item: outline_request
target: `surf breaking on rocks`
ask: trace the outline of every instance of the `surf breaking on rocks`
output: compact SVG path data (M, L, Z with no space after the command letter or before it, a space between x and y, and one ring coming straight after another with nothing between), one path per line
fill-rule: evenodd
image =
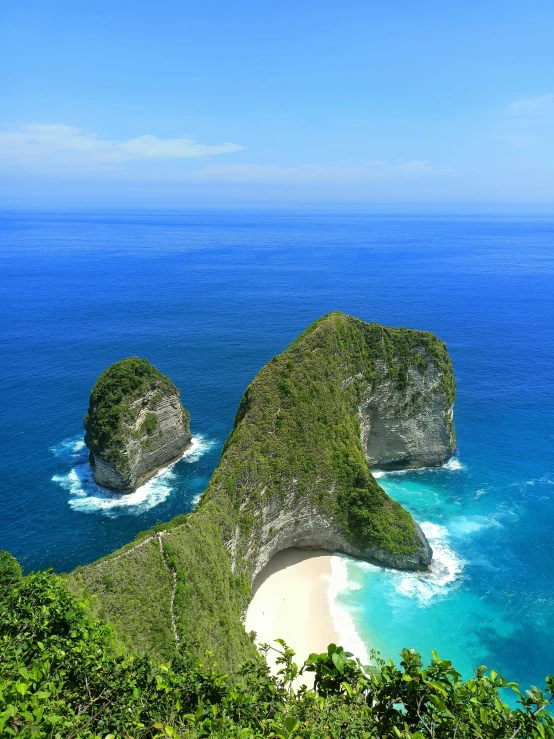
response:
M175 465L182 461L192 463L199 460L216 443L200 435L192 437L191 445L178 460L159 471L149 480L130 494L114 493L97 485L93 478L92 471L88 462L88 451L81 436L65 440L49 450L58 458L66 460L74 465L66 474L56 474L50 479L71 494L68 503L73 510L85 513L100 513L112 517L120 515L138 515L155 507L167 499L173 490L176 478Z

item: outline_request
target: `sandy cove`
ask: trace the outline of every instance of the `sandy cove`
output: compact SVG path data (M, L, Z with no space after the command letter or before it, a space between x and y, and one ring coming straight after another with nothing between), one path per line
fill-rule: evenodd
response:
M311 652L325 652L329 643L339 643L339 638L332 619L329 600L329 589L332 571L331 555L327 552L287 549L275 555L253 583L253 599L248 609L245 625L247 631L256 631L256 644L267 643L277 647L273 640L281 637L296 653L296 662L300 666ZM274 672L276 654L272 649L268 655L268 662ZM299 682L312 685L314 678L307 672Z

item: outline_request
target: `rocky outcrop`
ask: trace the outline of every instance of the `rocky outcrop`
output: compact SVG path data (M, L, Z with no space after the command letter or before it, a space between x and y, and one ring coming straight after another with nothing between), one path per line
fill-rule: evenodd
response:
M408 386L400 392L389 377L384 363L380 363L381 379L366 390L359 408L361 440L369 467L390 470L442 466L455 452L455 437L453 429L453 405L445 393L443 373L433 361L426 361L423 369L408 367Z
M146 360L134 357L119 361L103 372L92 390L88 414L85 418L86 435L85 440L90 450L90 460L95 480L100 485L117 492L130 493L151 477L161 468L178 459L191 443L188 412L182 406L179 393L173 383Z
M239 503L243 525L237 524L227 544L235 567L250 562L249 574L252 580L275 553L289 547L321 549L356 556L381 565L400 569L427 570L433 553L421 529L406 510L388 496L371 474L370 468L399 469L443 464L456 448L453 426L454 377L445 345L430 333L367 324L344 314L333 313L314 323L284 352L263 368L246 392L238 411L233 432L226 445L218 471L209 487L218 498L231 480L235 501Z

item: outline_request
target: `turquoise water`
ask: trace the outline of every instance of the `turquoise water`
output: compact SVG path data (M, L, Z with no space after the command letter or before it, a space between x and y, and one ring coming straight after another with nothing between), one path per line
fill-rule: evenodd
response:
M349 589L340 596L366 642L393 659L404 645L421 650L428 658L433 648L467 674L482 662L525 684L539 684L554 667L550 634L554 615L554 225L553 219L372 217L367 215L266 213L169 213L0 214L0 337L2 341L2 381L0 385L0 547L11 550L28 570L50 566L61 572L97 558L131 540L140 531L191 509L216 465L244 389L264 363L287 346L311 321L332 310L343 310L368 321L431 330L448 343L459 389L454 416L460 449L446 469L382 475L379 482L423 524L436 552L434 571L430 576L383 571L364 564L349 564ZM82 440L82 422L92 384L102 369L123 356L146 356L174 380L192 417L195 451L125 500L98 489L91 479Z
M376 649L385 657L395 657L403 647L414 648L428 658L433 649L443 658L452 659L458 670L469 676L477 664L493 666L508 678L536 683L540 666L551 671L553 667L549 634L554 618L554 596L548 563L544 562L551 543L542 539L540 532L531 530L533 519L545 504L552 504L554 477L547 473L537 478L516 482L491 462L488 470L470 469L455 457L443 469L398 473L377 473L380 483L389 494L409 509L421 525L434 551L431 573L408 573L389 571L361 562L347 560L348 584L339 595L338 602L351 616L358 634L368 649ZM517 557L519 548L535 550L527 563ZM547 518L544 534L550 537L550 525Z

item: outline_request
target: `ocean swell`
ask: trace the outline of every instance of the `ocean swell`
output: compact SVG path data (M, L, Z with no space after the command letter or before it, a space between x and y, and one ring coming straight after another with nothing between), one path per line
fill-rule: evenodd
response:
M330 611L341 645L361 660L362 664L370 664L368 652L371 645L365 643L356 627L356 612L364 613L364 600L371 595L372 589L376 588L380 593L384 593L390 607L398 608L402 600L409 599L415 601L412 607L425 608L438 599L443 598L460 582L465 562L449 546L449 533L445 526L429 522L423 522L421 526L433 549L433 559L429 572L407 572L383 568L361 560L357 560L341 554L334 554L331 558L331 567L332 571L328 593ZM357 582L361 574L364 585ZM360 575L356 576L356 569Z
M383 583L388 581L394 594L413 599L417 601L418 606L424 607L429 605L433 600L443 597L460 581L465 562L449 545L449 530L444 526L430 522L424 522L420 525L433 550L433 556L429 572L417 572L400 570L386 569L361 560L350 560L354 565L367 573L379 574L380 578L384 578ZM341 587L341 592L352 589L347 582Z

